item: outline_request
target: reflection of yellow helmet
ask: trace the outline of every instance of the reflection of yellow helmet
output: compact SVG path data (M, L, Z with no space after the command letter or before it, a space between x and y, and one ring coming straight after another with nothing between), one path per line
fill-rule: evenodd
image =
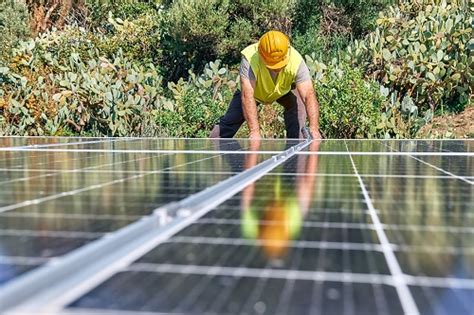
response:
M276 201L267 206L264 210L263 216L259 226L259 233L258 237L261 242L262 240L262 246L264 251L269 257L274 258L283 256L286 253L288 244L290 239L290 227L291 223L288 217L288 212L284 210L285 205L280 201Z
M288 245L291 239L297 238L300 231L302 216L296 198L292 196L281 197L281 181L279 177L275 183L274 191L275 195L268 203L260 208L255 207L251 207L248 211L244 211L242 219L242 232L244 237L258 239L262 242L263 249L266 255L272 258L280 257L286 253Z
M283 67L287 65L289 60L289 49L290 45L289 40L287 36L281 32L277 31L269 31L262 36L259 41L258 48L259 54L266 66L270 69L278 69Z

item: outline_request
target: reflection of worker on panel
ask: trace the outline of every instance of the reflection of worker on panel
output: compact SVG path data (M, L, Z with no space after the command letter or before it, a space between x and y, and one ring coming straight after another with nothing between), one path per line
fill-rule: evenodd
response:
M303 220L309 209L315 189L318 160L318 154L305 154L293 157L296 161L296 177L276 175L267 175L265 179L247 186L242 193L241 205L242 209L241 222L242 233L244 237L259 240L266 256L270 258L279 258L286 254L290 241L299 237ZM245 169L256 166L258 154L254 153L247 156L245 163ZM319 148L320 140L313 140L309 147L310 151L317 152ZM251 151L259 151L260 140L254 140L251 146ZM259 185L263 185L261 189L265 189L266 193L259 194ZM273 194L268 194L268 182L273 190ZM291 166L290 162L286 165Z

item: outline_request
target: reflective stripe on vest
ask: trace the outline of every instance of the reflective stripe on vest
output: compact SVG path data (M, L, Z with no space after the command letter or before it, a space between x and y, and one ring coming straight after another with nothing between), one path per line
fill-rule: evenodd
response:
M299 53L291 46L290 49L289 61L283 70L279 73L275 82L273 81L269 71L259 56L258 49L258 42L245 48L241 53L249 62L256 79L256 82L254 92L254 96L256 100L262 103L271 103L288 93L291 89L292 85L295 81L298 69L303 59Z

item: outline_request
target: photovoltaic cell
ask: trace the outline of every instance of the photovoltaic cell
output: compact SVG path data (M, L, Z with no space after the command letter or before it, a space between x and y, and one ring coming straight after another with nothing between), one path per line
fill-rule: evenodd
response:
M33 259L44 258L41 263L47 263L48 259L61 256L119 229L150 213L155 209L166 203L179 200L231 176L231 174L221 174L217 175L199 174L190 169L191 165L209 159L224 166L240 167L244 156L223 159L223 154L175 154L146 154L135 153L131 155L106 153L65 151L52 153L47 151L0 151L0 188L0 253L4 272L3 283L41 264L32 264ZM65 148L87 148L94 145L101 146L112 146L112 142L130 143L139 141L138 139L105 141L88 141L83 145L76 139L66 140L53 138L46 138L42 141L27 137L22 143L20 138L15 138L5 144L38 144L37 148L53 148L52 145L66 144ZM189 140L180 141L175 140L174 143L195 148L200 147ZM200 141L201 148L212 149L210 141ZM172 174L175 167L180 167L181 174ZM232 146L233 141L226 141L221 146ZM166 145L171 145L172 141L164 141Z
M290 280L270 278L245 277L193 275L140 271L131 271L118 274L71 306L81 309L120 309L133 311L187 314L202 314L206 313L215 314L341 314L345 312L353 312L357 314L373 314L377 313L392 314L401 314L401 308L396 293L393 288L383 285L355 284L350 285L339 282L321 282L309 280ZM137 292L134 283L143 283L142 289L150 285L160 287L160 291L143 290Z
M77 283L81 289L54 307L64 314L82 313L185 314L392 314L410 313L431 314L470 314L474 306L473 189L474 161L472 140L325 140L311 144L239 191L169 234L158 239L155 244L92 285ZM52 262L114 236L159 209L193 196L272 159L276 154L304 142L296 140L265 140L258 144L248 140L121 138L0 138L0 195L0 293L18 280L26 279ZM183 209L169 218L169 224L200 209Z

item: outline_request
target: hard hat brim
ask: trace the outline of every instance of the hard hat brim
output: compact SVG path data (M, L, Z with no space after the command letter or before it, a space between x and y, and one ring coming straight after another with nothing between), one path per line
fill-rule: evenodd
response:
M269 64L264 61L265 66L269 69L275 70L273 69L278 69L282 68L288 64L289 60L289 56L287 55L284 59L274 64Z
M259 49L259 57L260 57L267 68L272 70L277 69L283 68L284 67L289 63L290 55L290 49L289 49L285 57L281 60L275 63L270 63L263 57Z

